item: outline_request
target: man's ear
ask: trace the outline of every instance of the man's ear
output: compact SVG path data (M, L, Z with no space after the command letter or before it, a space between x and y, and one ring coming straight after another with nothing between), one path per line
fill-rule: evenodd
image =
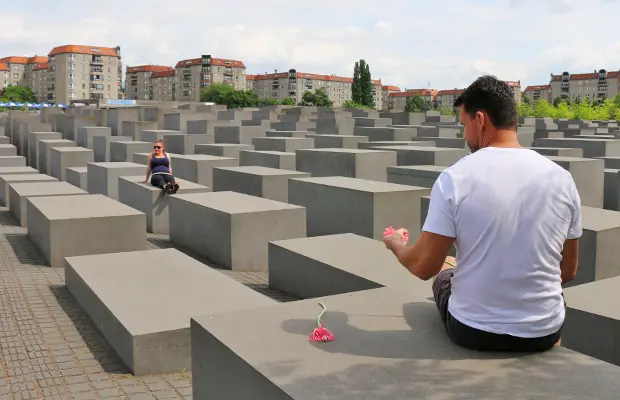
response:
M483 131L487 122L486 117L486 116L482 111L478 111L477 113L476 111L476 120L477 122L481 132Z

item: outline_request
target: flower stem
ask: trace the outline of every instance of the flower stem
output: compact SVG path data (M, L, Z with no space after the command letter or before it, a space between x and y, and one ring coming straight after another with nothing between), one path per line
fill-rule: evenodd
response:
M322 307L323 310L321 312L318 316L317 319L317 326L321 327L322 326L321 321L322 316L323 316L327 309L325 305L323 303L319 302L318 304Z

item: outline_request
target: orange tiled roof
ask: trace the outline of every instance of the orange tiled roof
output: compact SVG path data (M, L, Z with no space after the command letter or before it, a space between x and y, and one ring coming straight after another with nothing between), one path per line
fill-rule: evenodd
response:
M158 71L152 73L150 76L151 79L158 78L175 76L176 75L176 71L173 69L170 70Z
M440 90L438 94L438 95L442 96L443 95L450 95L454 96L455 95L459 95L463 93L464 91L464 89L450 89L448 90Z
M311 73L297 72L296 77L301 79L305 79L327 81L347 83L352 83L353 79L352 78L333 75L315 74ZM261 80L282 79L288 77L288 72L281 72L279 73L249 75L246 76L246 80L254 80L252 81ZM381 80L372 80L372 85L381 85Z
M607 78L619 78L620 76L620 71L609 71L611 72L607 72Z
M8 66L6 63L0 63L0 71L9 71L9 67Z
M48 62L44 62L42 63L38 63L34 65L33 70L34 71L43 70L48 69L49 65L49 63Z
M48 57L46 56L32 56L34 57L29 57L27 61L28 64L35 64L44 63L48 62Z
M393 91L400 92L400 88L397 86L384 85L383 87L382 85L382 90L387 91Z
M0 58L0 62L2 63L11 64L27 64L28 62L28 57L16 56L7 56L9 57Z
M238 68L246 68L242 61L225 59L214 58L212 57L211 61L211 65L222 66L226 66ZM203 59L199 58L192 59L182 60L176 64L175 68L183 68L189 66L197 65L201 65Z
M596 73L585 73L583 74L571 74L569 78L569 80L581 80L596 79L598 78L598 74Z
M81 54L96 55L118 57L118 54L115 48L102 47L86 45L62 45L64 46L59 46L52 49L49 54L50 57L60 54L72 53Z
M439 91L434 89L410 89L412 90L407 90L404 92L400 92L390 93L389 96L392 97L412 97L417 95L422 96L429 96L434 97L438 95Z
M126 72L128 73L149 72L157 72L173 70L173 68L168 66L154 65L140 65L142 66L137 66L131 67L127 66L127 68Z
M548 85L538 85L528 86L525 88L525 92L531 91L542 90L548 90L550 87L550 85L546 84Z

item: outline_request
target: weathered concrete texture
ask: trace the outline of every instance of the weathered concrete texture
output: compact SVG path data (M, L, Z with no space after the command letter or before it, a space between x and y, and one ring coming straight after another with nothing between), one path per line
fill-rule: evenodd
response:
M66 180L66 167L83 167L87 165L87 163L94 161L94 154L93 150L80 147L59 147L59 148L50 148L50 161L51 171L50 175L64 181Z
M583 234L579 241L579 266L576 279L566 285L572 286L603 279L620 276L620 265L617 261L620 257L620 222L620 212L590 207L582 207L582 222Z
M402 146L435 147L435 141L427 141L425 140L415 141L388 141L366 142L359 142L359 149L379 149L383 147L390 146Z
M415 277L402 266L391 252L387 251L383 242L353 234L348 233L269 242L269 284L271 288L284 291L302 299L333 295L378 288L386 286L404 288L410 293L423 297L432 296L431 281L423 281Z
M294 171L262 167L254 166L243 166L239 167L227 167L215 168L213 171L213 191L217 192L224 191L231 191L283 202L288 202L288 183L290 178L299 178L310 177L311 174Z
M153 151L153 143L144 141L122 141L118 142L109 142L110 156L110 162L133 162L133 153L148 153Z
M214 142L214 135L171 135L166 137L165 144L166 150L172 153L183 154L195 154L195 146L202 144L209 144Z
M183 134L179 131L175 130L143 130L141 133L141 141L148 142L152 144L157 140L163 140L165 141L172 136L179 135Z
M146 169L144 165L126 162L106 162L102 163L87 163L88 189L89 194L102 194L118 201L118 181L120 176L128 176L143 175L143 180L146 175Z
M119 195L118 200L122 203L145 213L148 232L158 234L167 234L169 231L169 217L168 208L170 195L165 194L159 187L155 187L148 183L144 183L145 175L138 175L136 176L122 176L118 178L118 189ZM180 187L177 194L202 193L212 191L208 187L180 179L175 178Z
M595 358L604 361L620 366L620 349L618 345L618 339L620 335L620 315L618 308L620 277L616 277L565 289L564 294L567 304L566 319L562 334L562 346L571 349Z
M324 325L334 333L336 340L328 343L310 343L307 338L316 326L315 318L320 310L316 300L306 300L246 311L194 317L191 323L193 395L194 399L335 400L385 399L390 400L421 399L435 400L456 399L519 399L616 400L620 368L559 347L541 354L491 354L469 351L452 344L447 337L435 305L427 300L390 287L334 296L320 299L329 307L323 318ZM549 371L553 371L553 376L562 376L562 383L550 378Z
M61 133L55 132L30 132L28 135L28 150L27 157L28 165L37 169L39 168L38 161L39 163L39 158L38 154L39 150L39 140L54 140L54 139L58 140L62 138Z
M217 144L199 144L195 145L195 154L201 154L215 156L220 157L239 158L240 151L245 150L254 150L254 146L252 145L236 144L221 143Z
M391 183L430 188L433 186L436 180L446 167L445 166L425 165L421 165L417 166L409 166L387 167L387 181Z
M29 182L52 182L57 181L57 179L45 174L9 174L7 175L0 175L0 202L7 207L11 208L10 207L9 185L14 183Z
M35 197L27 200L28 225L27 225L28 237L39 250L48 264L53 267L63 266L64 257L129 251L144 250L146 246L146 218L145 214L102 195L81 195L77 196L60 196Z
M0 144L0 157L12 156L16 156L17 152L16 147L10 144Z
M294 153L296 150L301 149L314 148L314 139L310 138L284 137L260 137L256 138L253 138L252 142L256 150L263 151L270 151L289 152Z
M173 175L180 178L208 187L213 187L213 169L216 167L223 167L238 166L238 160L233 158L213 156L198 154L196 155L175 155L171 156L171 163Z
M87 167L67 167L65 172L66 176L66 182L67 182L83 190L88 191L87 174Z
M7 167L19 167L26 166L26 158L22 156L0 156L0 168Z
M620 156L620 140L610 139L592 139L558 138L543 138L535 140L535 147L581 148L583 151L583 157L590 158L595 157L616 156Z
M392 166L396 166L396 153L392 151L366 150L351 149L305 149L296 151L296 170L311 173L313 177L341 176L346 177L372 180L385 182L387 179L386 167Z
M583 158L583 150L580 148L565 148L543 147L532 147L531 150L535 151L542 155L551 156L568 157L572 157Z
M368 138L364 136L345 135L317 134L309 134L305 137L313 139L315 148L335 148L354 149L358 149L361 143L368 142Z
M80 195L87 194L87 192L66 182L56 182L25 182L9 184L9 192L10 210L19 224L23 227L27 227L27 198L45 196L59 196Z
M604 197L603 208L609 210L619 211L620 209L618 205L618 196L620 193L620 180L619 169L607 169L607 167L604 171Z
M407 228L410 233L410 239L412 243L419 237L420 211L420 197L430 194L431 189L337 176L332 177L289 179L289 203L305 207L307 211L307 236L316 236L341 233L353 233L363 236L380 240L386 227L390 226Z
M91 126L87 127L82 127L78 129L76 142L77 146L86 148L90 149L94 149L94 137L99 136L107 137L111 137L112 133L111 128L107 127L100 127Z
M170 240L226 268L247 271L268 271L267 245L268 241L301 237L306 236L306 213L303 207L233 192L214 192L171 196L169 202Z
M296 170L296 154L294 153L270 151L260 151L242 150L239 154L239 166L260 166L268 168L291 170Z
M111 137L103 136L93 136L93 140L94 162L110 162L110 142L131 141L131 137L123 136L115 136Z
M127 252L66 258L65 274L67 287L120 357L135 375L139 375L180 371L191 367L190 320L192 316L237 310L275 304L273 300L239 283L174 249Z
M214 129L214 142L217 143L252 144L252 139L256 137L265 137L265 128L261 126L216 126Z
M600 159L579 158L567 157L559 157L549 156L547 157L571 173L581 199L582 205L591 207L602 208L604 200L604 161Z
M450 166L469 154L468 150L462 149L447 148L416 146L385 146L379 148L382 150L394 151L397 155L397 165L401 166L418 165Z
M38 141L38 161L37 165L40 172L46 174L51 174L51 157L50 153L52 148L67 147L75 147L75 142L70 140L60 139L56 139L44 140L42 139Z

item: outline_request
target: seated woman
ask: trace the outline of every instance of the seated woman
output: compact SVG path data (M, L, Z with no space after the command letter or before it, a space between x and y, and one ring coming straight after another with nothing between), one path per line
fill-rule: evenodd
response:
M179 186L172 174L171 160L169 155L165 153L164 143L163 140L158 140L154 142L153 151L149 156L145 183L149 183L149 176L151 185L162 188L167 193L175 194L179 188Z

